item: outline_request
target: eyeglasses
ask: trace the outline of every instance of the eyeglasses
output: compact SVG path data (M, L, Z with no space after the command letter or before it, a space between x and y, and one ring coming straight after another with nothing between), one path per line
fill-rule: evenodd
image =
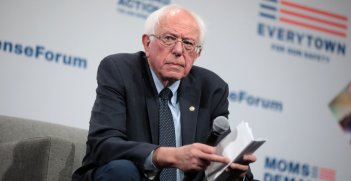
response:
M179 41L182 43L182 46L185 51L190 52L190 53L195 51L197 53L203 47L199 45L195 42L195 41L187 39L181 40L178 40L178 38L174 36L166 34L161 36L157 36L157 35L152 34L150 35L160 39L160 44L166 47L172 48L175 47L176 43Z

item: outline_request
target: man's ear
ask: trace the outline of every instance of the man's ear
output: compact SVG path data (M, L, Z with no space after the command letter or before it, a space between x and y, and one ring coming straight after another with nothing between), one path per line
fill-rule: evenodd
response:
M150 48L151 40L149 35L145 34L143 34L142 39L142 41L146 55L146 57L149 57Z
M202 49L200 49L198 53L196 55L196 59L201 55Z

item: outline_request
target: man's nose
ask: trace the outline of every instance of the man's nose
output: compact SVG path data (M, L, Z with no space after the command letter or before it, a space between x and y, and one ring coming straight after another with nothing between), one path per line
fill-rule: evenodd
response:
M183 52L182 42L181 41L177 41L175 44L174 49L173 47L173 52L177 54L175 55L181 55Z

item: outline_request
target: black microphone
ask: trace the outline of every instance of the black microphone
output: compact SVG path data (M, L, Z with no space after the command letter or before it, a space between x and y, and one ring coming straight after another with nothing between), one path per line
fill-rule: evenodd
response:
M220 117L215 118L213 122L213 126L211 131L205 143L204 144L211 146L215 146L215 144L222 134L228 130L229 128L229 122L227 118L223 116L218 116ZM197 174L197 172L193 172L191 173L186 173L183 181L192 181L195 177Z
M215 118L213 122L213 127L205 143L204 144L211 146L215 146L215 144L223 133L227 131L229 128L229 122L227 118L223 116L218 116L220 117Z

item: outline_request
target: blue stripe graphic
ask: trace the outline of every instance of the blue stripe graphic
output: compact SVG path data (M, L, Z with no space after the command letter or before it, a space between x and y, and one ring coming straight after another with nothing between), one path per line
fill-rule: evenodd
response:
M276 7L263 4L261 4L261 8L264 8L269 10L276 11L277 10Z
M263 14L261 11L260 16L272 19L276 20L275 19L277 18L273 15L272 15L264 13Z
M279 1L275 0L265 0L268 1L277 3Z

